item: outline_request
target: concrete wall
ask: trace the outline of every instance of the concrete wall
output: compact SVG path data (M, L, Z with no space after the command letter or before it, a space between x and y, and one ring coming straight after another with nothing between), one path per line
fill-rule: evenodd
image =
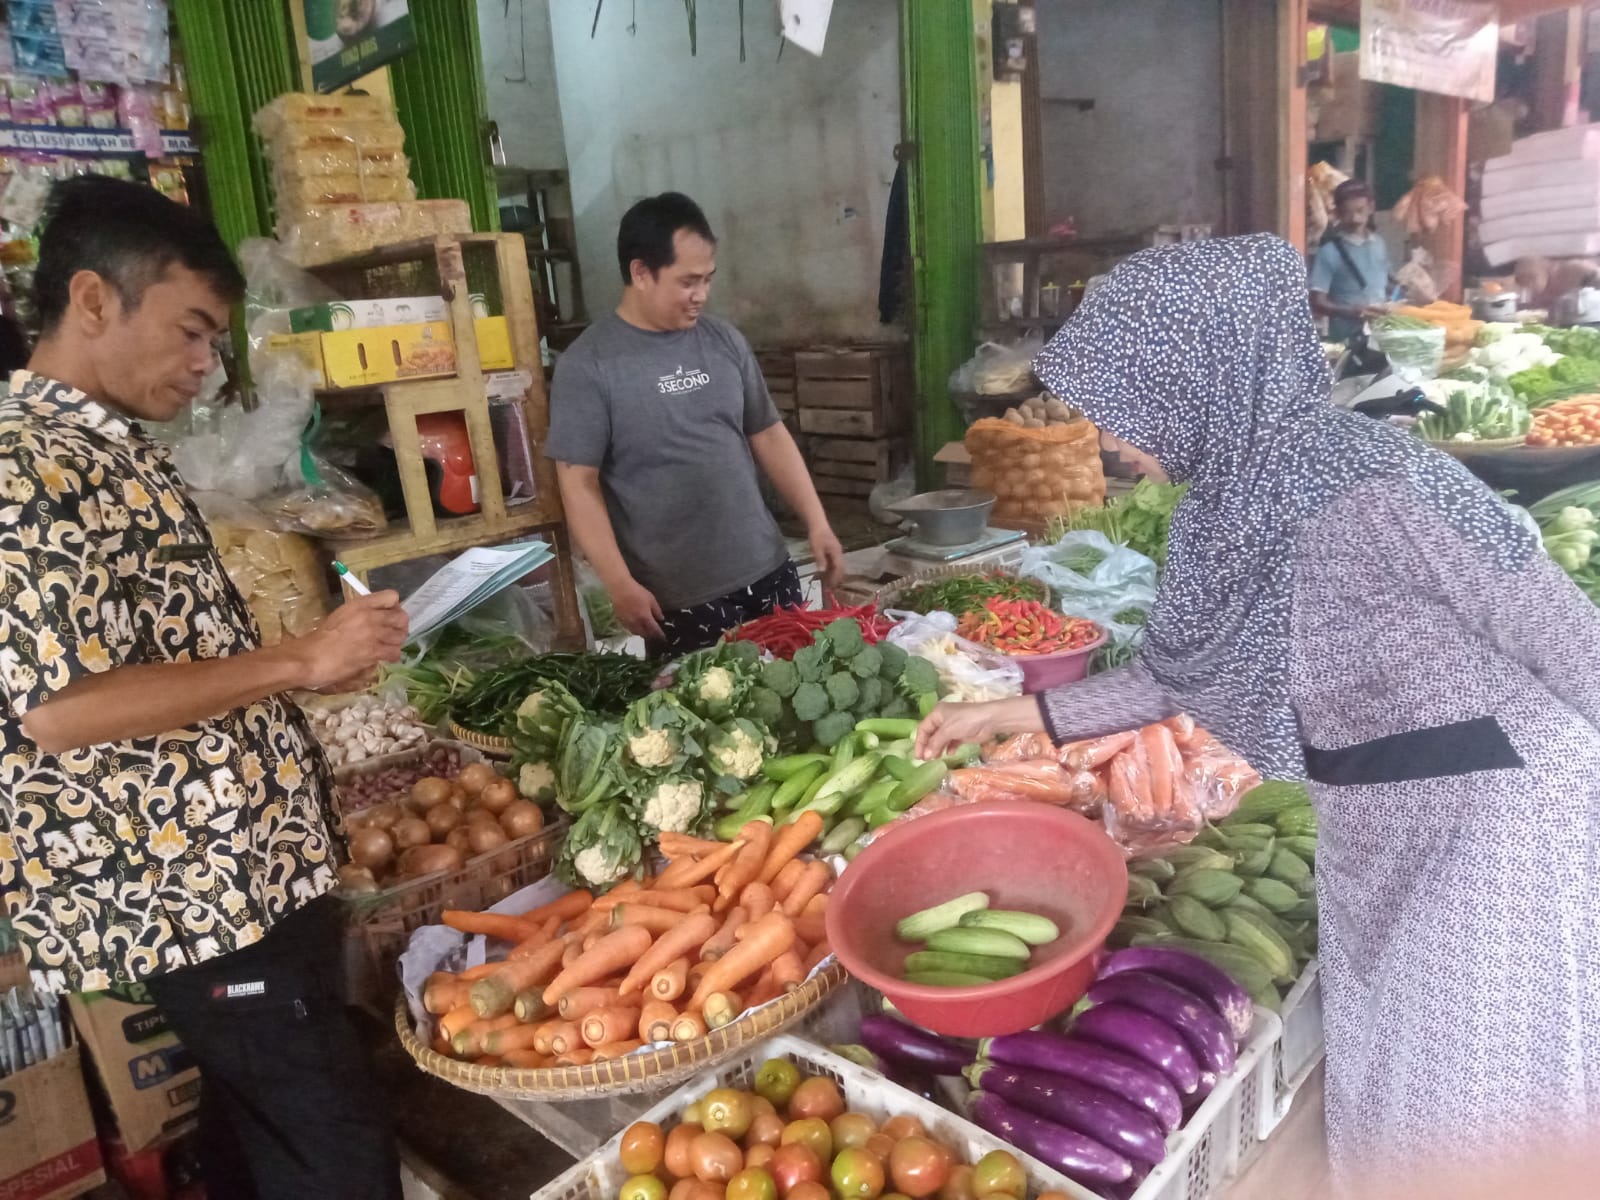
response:
M478 0L478 14L490 118L498 122L508 164L532 169L555 170L566 168L566 157L547 0L482 0Z
M1217 0L1036 0L1043 114L1044 184L1047 219L1051 225L1071 215L1082 237L1122 233L1169 223L1210 223L1220 228L1223 220L1222 177L1214 165L1222 146L1221 17ZM1051 99L1094 99L1095 107L1086 113Z
M591 316L612 308L622 288L614 256L617 223L627 207L643 196L671 189L687 192L703 205L720 240L718 275L711 306L761 343L882 336L876 304L885 212L900 132L897 0L838 0L820 60L789 45L780 59L768 3L746 4L746 62L740 62L733 0L699 6L698 55L691 58L682 4L639 3L636 34L627 32L633 7L618 0L605 4L596 37L589 38L594 5L570 0L526 0L530 29L536 7L548 14L586 297ZM500 13L504 0L479 0L489 15ZM491 110L509 136L510 118L496 109L492 95ZM501 91L508 112L518 106L512 93Z

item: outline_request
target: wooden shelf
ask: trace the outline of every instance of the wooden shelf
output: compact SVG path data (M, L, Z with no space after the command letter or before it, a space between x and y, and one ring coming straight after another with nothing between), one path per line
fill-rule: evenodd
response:
M435 237L385 245L360 254L320 264L307 268L310 273L318 275L368 270L405 263L429 260L436 257L441 247L462 246L497 245L503 236L516 236L491 233L471 233Z
M541 530L560 528L561 518L550 513L542 498L527 503L510 507L501 521L494 521L484 513L440 519L432 536L417 536L406 521L391 523L389 532L372 539L330 544L341 561L360 577L377 568L417 558L440 554L453 554L474 546L506 541Z

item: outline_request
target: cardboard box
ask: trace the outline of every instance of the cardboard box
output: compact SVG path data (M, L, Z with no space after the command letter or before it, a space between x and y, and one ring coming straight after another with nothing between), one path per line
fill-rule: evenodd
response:
M327 383L322 350L322 334L315 332L302 333L270 335L267 342L269 351L293 353L302 359L316 374L323 387Z
M475 319L475 331L481 370L485 371L513 369L515 365L508 320L505 316L480 316Z
M456 370L456 356L451 327L446 321L321 333L323 358L328 386L336 388L370 387L403 380L422 379L453 375Z
M79 1047L74 1045L58 1056L0 1080L0 1200L59 1200L79 1196L106 1181L98 1139L83 1080Z
M441 295L403 298L337 301L296 309L290 312L291 329L294 333L325 332L446 321L450 320L450 307Z
M200 1095L200 1071L156 1007L118 1000L106 992L73 994L69 1001L73 1022L99 1077L126 1148L135 1153L183 1131L192 1124Z

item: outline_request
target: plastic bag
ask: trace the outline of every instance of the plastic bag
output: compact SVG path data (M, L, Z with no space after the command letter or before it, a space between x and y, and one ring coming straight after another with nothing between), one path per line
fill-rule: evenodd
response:
M1380 320L1374 323L1374 336L1379 348L1388 359L1395 379L1401 384L1412 385L1436 378L1441 370L1445 352L1446 330L1438 325L1425 328L1396 327L1387 321Z
M1032 362L1042 348L1042 341L1034 336L1015 346L1003 346L989 341L978 347L973 357L952 373L948 384L952 393L985 396L1006 396L1037 392L1040 388L1033 374Z
M1022 668L1012 660L955 636L956 618L951 614L939 612L924 615L891 611L885 615L900 622L887 635L887 641L932 663L938 671L947 699L963 702L980 702L1014 696L1022 693Z
M197 492L224 494L240 500L255 500L281 487L288 465L298 454L304 429L311 418L314 404L310 369L293 356L268 355L255 364L256 404L252 411L237 407L196 407L189 431L174 447L174 460L188 485Z
M244 240L239 247L239 259L246 276L245 317L251 372L258 381L268 362L287 357L299 359L294 350L273 350L270 345L271 338L292 334L290 315L293 310L342 299L338 293L296 265L279 242L271 239L257 238Z
M1024 552L1017 573L1048 585L1055 607L1064 614L1092 620L1106 630L1112 647L1133 647L1142 639L1146 617L1157 598L1157 566L1151 559L1092 530L1068 532L1056 545L1033 547Z

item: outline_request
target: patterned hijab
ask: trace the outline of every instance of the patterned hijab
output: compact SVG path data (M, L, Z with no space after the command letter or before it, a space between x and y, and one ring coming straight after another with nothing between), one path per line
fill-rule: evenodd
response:
M1304 762L1297 723L1289 701L1288 670L1294 539L1299 522L1367 478L1391 476L1509 569L1538 551L1538 544L1505 505L1455 462L1401 430L1330 405L1330 373L1308 307L1304 264L1295 249L1276 237L1258 236L1203 241L1139 252L1115 269L1035 360L1035 373L1052 392L1124 442L1153 455L1173 479L1191 485L1172 522L1168 561L1141 655L1145 667L1203 724L1270 778L1303 778Z

